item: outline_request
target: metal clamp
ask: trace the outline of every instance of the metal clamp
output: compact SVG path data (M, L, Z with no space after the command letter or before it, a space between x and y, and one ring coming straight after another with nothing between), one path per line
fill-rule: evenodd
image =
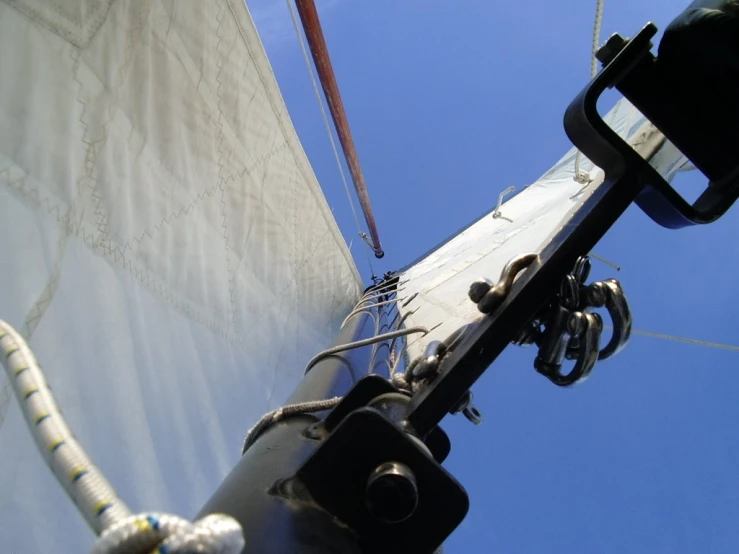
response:
M518 274L532 264L537 259L537 254L531 253L527 253L515 257L508 262L502 271L498 282L495 286L490 282L484 279L476 280L471 286L469 292L470 299L477 304L479 311L485 314L489 314L495 311L503 302L509 294L514 281Z
M587 379L594 368L598 359L599 346L602 329L602 320L598 314L579 312L569 313L564 307L559 307L552 325L547 330L539 353L534 364L535 370L545 376L557 386L569 386ZM569 373L563 375L562 366L572 338L579 340L579 346L575 365Z
M598 360L605 360L622 351L627 344L631 336L633 321L630 309L623 290L619 282L613 278L607 280L594 283L588 289L588 301L592 307L605 307L613 323L613 334L608 344L599 351Z
M407 369L405 374L394 373L392 382L398 389L412 394L432 382L437 378L440 364L442 359L459 345L467 332L475 327L476 322L472 322L459 328L442 341L431 341L426 347L423 355L413 360ZM472 393L468 390L450 411L452 415L461 414L473 424L478 425L482 422L482 414L472 403L473 398Z
M592 267L587 257L582 257L577 260L572 272L563 279L559 293L539 317L534 318L519 334L514 343L521 346L538 345L539 351L534 365L536 370L547 377L557 386L569 386L586 379L594 368L597 361L607 359L623 350L631 336L632 326L632 316L623 290L619 282L614 278L585 285ZM603 321L600 315L589 310L605 307L612 324L613 334L606 347L600 348ZM562 367L565 359L577 361L570 373L562 374Z

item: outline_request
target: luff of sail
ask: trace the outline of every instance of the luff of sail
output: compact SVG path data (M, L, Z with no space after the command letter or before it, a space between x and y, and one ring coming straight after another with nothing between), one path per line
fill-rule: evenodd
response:
M305 361L331 342L342 320L360 296L360 278L294 130L253 23L243 2L128 2L69 0L58 10L41 0L16 0L0 3L1 128L0 139L0 245L2 252L0 309L3 318L24 332L45 368L48 379L76 436L134 511L159 509L191 517L237 461L244 432L265 411L280 404L300 377ZM94 539L40 459L14 402L6 394L0 401L4 420L0 429L0 543L7 552L87 551Z

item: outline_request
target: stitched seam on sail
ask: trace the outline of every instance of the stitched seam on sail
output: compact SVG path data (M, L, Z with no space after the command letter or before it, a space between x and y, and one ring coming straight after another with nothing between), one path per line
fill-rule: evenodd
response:
M65 219L59 212L59 207L47 201L40 201L38 191L31 189L26 186L28 180L24 177L7 182L10 190L21 194L24 198L42 209L56 220L59 225L65 227L70 236L80 237L90 250L129 272L134 278L155 294L160 297L180 313L212 331L228 342L242 347L246 345L246 341L239 339L213 319L208 319L200 312L190 306L188 301L180 298L178 294L155 278L151 278L151 273L147 268L141 269L136 262L126 258L124 254L119 254L116 248L100 244L95 234L88 231L84 222L73 222Z

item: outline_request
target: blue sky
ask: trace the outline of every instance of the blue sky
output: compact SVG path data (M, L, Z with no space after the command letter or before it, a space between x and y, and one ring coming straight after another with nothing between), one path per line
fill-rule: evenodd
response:
M466 487L472 500L469 516L447 543L447 552L546 553L572 552L729 553L739 549L739 419L737 353L636 336L623 354L598 367L588 382L570 390L559 390L532 370L534 351L510 348L479 381L473 392L486 421L478 428L457 417L444 422L454 445L447 467ZM331 0L317 3L387 255L382 261L371 260L377 272L401 267L493 206L501 189L529 184L548 169L570 147L561 124L564 109L587 81L595 1L513 2L410 0ZM633 206L594 250L624 268L619 274L596 262L596 278L618 276L627 291L638 329L739 345L734 277L736 210L713 226L676 231L661 229ZM300 138L363 276L369 273L284 0L249 0L249 4ZM650 19L663 28L688 2L672 0L606 2L602 38L614 32L631 35ZM703 183L700 174L681 174L678 186L693 196Z

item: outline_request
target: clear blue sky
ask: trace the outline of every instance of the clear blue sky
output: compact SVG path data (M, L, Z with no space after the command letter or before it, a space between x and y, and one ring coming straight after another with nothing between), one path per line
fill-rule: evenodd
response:
M598 367L588 382L570 390L559 390L532 370L534 351L510 348L473 389L486 421L478 428L457 417L444 422L454 445L447 467L466 487L471 497L470 515L447 543L447 552L544 553L576 552L735 553L739 547L739 354L636 336L622 355ZM317 3L387 254L381 262L373 260L377 272L401 267L493 206L499 192L509 185L527 185L543 173L570 147L561 125L564 108L587 81L595 1L588 0L542 1L333 0ZM632 207L595 251L624 267L619 275L631 301L636 328L738 345L735 272L737 211L708 228L669 231L661 229ZM249 0L292 118L325 193L364 276L368 271L284 0ZM649 19L663 28L688 0L606 2L602 36L634 33ZM681 175L681 186L695 193L700 175ZM615 276L613 270L596 262L598 278Z

